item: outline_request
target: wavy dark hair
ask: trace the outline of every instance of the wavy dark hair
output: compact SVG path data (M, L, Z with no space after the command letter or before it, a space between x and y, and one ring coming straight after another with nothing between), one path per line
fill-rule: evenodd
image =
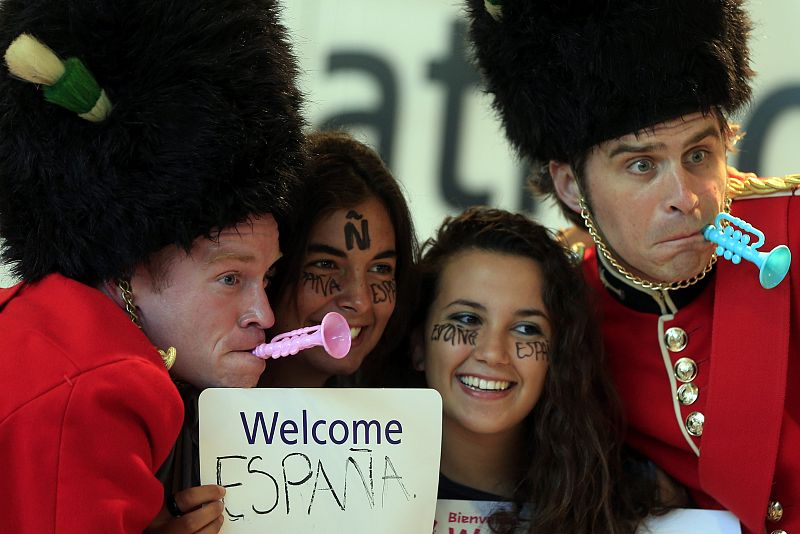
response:
M572 264L568 253L553 237L547 229L523 216L496 209L473 207L454 217L447 217L435 236L424 243L419 268L421 279L421 295L416 319L423 325L438 290L440 276L448 260L462 251L479 250L529 258L540 264L543 277L543 301L549 313L552 329L550 361L542 396L525 420L525 465L520 468L521 476L513 496L514 508L511 512L496 513L490 521L494 532L518 532L521 510L530 522L528 532L632 533L650 508L637 503L655 495L655 486L634 500L632 492L651 487L644 483L634 488L623 474L621 453L623 423L620 404L608 377L599 333L592 321L588 291L579 268Z
M269 291L270 302L278 302L288 292L295 292L299 283L310 232L317 222L334 211L353 207L371 198L380 200L388 212L395 233L396 267L395 271L396 293L395 309L378 343L355 376L335 380L338 385L365 387L383 385L397 365L391 355L399 353L397 349L407 330L416 299L416 284L414 280L414 266L418 258L418 246L412 220L404 194L398 182L375 151L343 131L325 131L308 134L307 146L309 157L303 176L302 198L297 225L293 228L281 231L281 248L285 253Z

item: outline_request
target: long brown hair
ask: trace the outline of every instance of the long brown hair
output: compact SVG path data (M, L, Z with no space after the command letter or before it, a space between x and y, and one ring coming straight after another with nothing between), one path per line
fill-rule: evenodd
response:
M511 512L495 514L490 523L495 532L517 532L520 513L529 521L529 532L632 533L647 510L647 506L636 506L623 477L621 457L622 421L620 403L605 372L606 365L598 329L593 325L587 288L579 268L572 264L565 249L553 239L548 230L523 216L496 209L470 208L458 216L446 218L435 237L425 242L419 267L421 278L421 296L416 320L423 322L437 293L440 275L447 260L460 251L475 249L530 258L540 264L543 277L543 301L549 313L553 330L549 366L542 396L525 420L525 465L520 466L520 477L513 497L515 509Z

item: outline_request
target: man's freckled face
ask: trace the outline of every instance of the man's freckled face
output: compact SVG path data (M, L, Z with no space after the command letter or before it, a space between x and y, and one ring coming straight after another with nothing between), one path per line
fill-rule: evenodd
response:
M606 242L633 274L658 282L672 282L690 278L700 273L711 258L714 246L702 238L701 231L722 210L727 177L726 146L717 118L713 115L695 114L657 125L654 129L602 143L592 151L586 161L585 172L591 211L595 222Z
M216 241L198 237L189 255L175 246L164 250L167 271L163 283L153 279L147 268L138 268L131 283L145 332L156 346L164 349L173 345L177 350L177 360L171 372L176 378L198 387L253 387L265 367L264 360L251 356L250 351L265 340L264 330L274 325L274 316L265 292L267 274L280 256L277 225L271 214L222 231Z

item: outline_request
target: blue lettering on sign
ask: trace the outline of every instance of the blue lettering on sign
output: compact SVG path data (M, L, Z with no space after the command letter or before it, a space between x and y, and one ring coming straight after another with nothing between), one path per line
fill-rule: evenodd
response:
M323 446L329 442L338 445L381 444L382 440L391 445L399 445L402 441L402 424L396 420L390 420L384 426L377 420L359 420L345 421L337 418L329 423L326 419L317 419L310 423L307 410L303 410L300 425L295 420L286 418L282 420L279 411L273 412L269 425L263 411L256 411L249 420L246 412L240 412L244 432L248 443L253 446L259 439L259 432L264 444L271 445L276 438L286 445L295 445L301 442L306 445L310 442Z

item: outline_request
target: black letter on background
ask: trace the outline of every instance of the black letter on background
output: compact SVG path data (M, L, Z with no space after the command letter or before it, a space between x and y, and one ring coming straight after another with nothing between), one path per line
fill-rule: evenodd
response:
M739 143L740 154L737 163L739 170L746 172L754 172L760 175L764 170L762 166L764 147L770 129L781 115L793 107L800 107L800 86L790 86L781 88L764 98L754 111L748 123L744 129L746 135Z
M395 75L388 62L374 55L358 51L351 52L333 52L329 58L328 72L333 73L339 71L361 71L371 76L378 84L382 100L378 102L373 111L345 111L329 117L322 122L319 129L346 129L351 126L361 125L372 128L376 131L378 138L376 150L390 169L393 149L395 119L397 110L397 84Z
M442 196L450 206L462 209L471 205L483 205L489 203L489 194L485 192L474 194L461 189L456 172L456 166L459 159L459 149L462 125L462 114L464 97L470 90L475 90L480 80L479 75L467 58L465 42L466 34L466 24L459 19L452 24L450 47L451 45L451 56L438 61L432 61L429 65L428 78L440 82L444 85L446 92L444 132L439 173Z

